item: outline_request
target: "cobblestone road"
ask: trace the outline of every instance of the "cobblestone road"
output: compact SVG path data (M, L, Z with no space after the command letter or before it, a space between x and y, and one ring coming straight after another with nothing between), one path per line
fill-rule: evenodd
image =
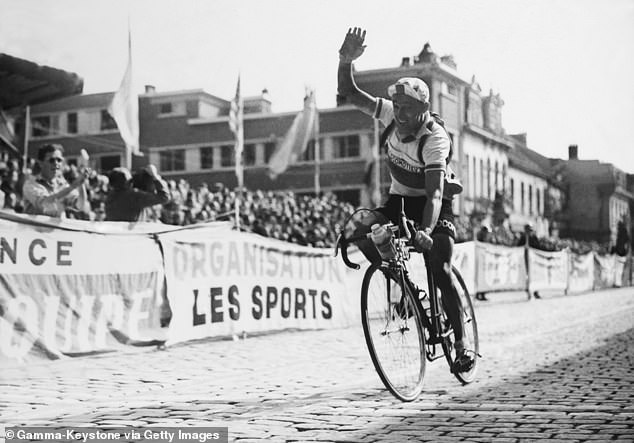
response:
M235 341L206 341L171 347L166 350L136 349L120 353L8 368L0 373L0 425L191 426L229 426L230 441L248 442L327 441L365 442L438 441L511 442L544 439L551 441L634 441L634 349L634 290L630 288L572 296L556 296L528 302L516 295L495 296L493 301L476 304L483 357L477 382L463 387L450 375L443 359L428 366L425 389L418 401L401 404L384 390L372 367L360 327L325 331L287 332Z

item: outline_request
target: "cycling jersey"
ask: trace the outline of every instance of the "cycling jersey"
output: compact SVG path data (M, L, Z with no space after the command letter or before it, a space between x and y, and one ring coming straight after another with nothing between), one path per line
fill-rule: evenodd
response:
M446 132L439 124L433 124L429 130L427 123L431 117L426 111L423 125L415 136L400 140L396 131L392 132L387 140L388 152L387 150L388 164L392 181L389 193L407 196L425 196L425 172L435 170L447 171L447 161L450 151L450 141ZM390 124L394 118L393 103L389 100L378 98L374 114L374 118L379 120L386 126ZM423 135L428 135L422 151L422 157L424 164L420 162L418 155L419 141Z

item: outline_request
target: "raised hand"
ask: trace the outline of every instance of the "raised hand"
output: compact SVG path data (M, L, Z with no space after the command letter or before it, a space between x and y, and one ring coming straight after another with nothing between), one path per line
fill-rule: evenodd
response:
M350 63L362 55L366 47L363 43L365 39L366 31L356 27L354 28L349 28L339 52L341 62Z

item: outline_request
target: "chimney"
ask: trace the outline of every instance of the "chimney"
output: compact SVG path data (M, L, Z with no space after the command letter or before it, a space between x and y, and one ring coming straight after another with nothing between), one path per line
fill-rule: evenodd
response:
M148 94L152 94L156 92L156 87L153 85L145 85L145 93Z
M568 149L569 159L570 160L578 160L578 145L569 145Z
M401 67L409 67L410 65L410 57L404 57L402 58Z

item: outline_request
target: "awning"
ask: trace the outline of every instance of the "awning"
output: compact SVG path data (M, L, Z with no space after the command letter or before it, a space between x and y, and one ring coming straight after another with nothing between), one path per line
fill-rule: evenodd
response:
M0 53L0 108L7 110L20 106L32 105L68 96L83 93L83 79L76 74L47 66L39 65L37 63Z

